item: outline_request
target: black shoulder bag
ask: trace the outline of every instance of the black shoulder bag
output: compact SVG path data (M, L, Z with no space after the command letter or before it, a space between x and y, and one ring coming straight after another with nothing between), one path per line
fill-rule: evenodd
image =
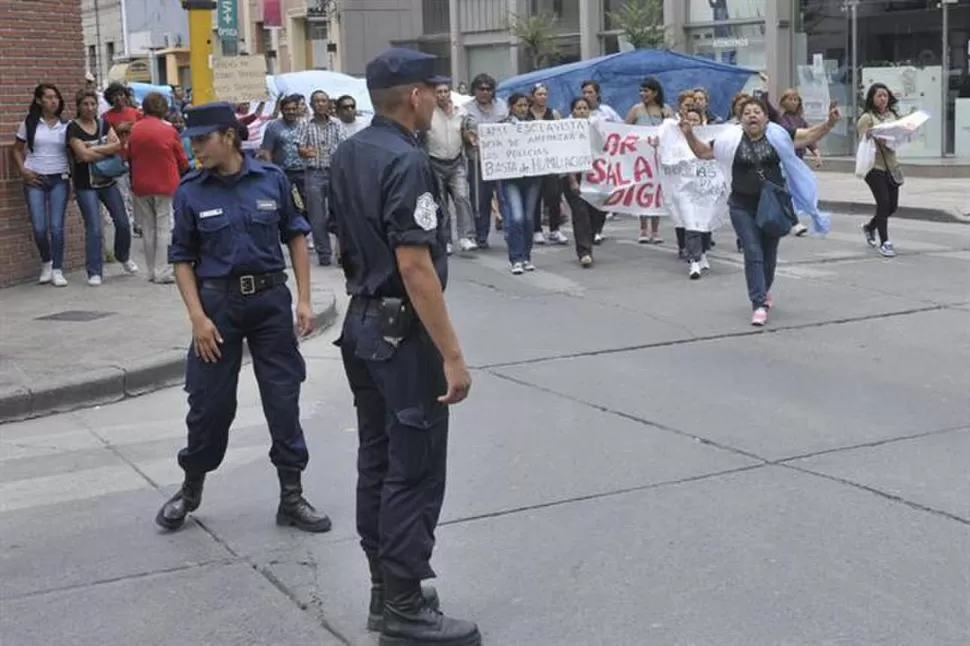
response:
M747 137L743 137L743 143L748 147L756 166L756 170L762 184L755 220L756 225L764 234L774 237L781 238L788 234L798 221L791 195L787 189L767 179L762 164L751 142Z

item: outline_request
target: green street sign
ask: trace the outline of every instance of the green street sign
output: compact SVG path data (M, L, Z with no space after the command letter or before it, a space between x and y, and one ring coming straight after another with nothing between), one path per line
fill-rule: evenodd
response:
M239 35L238 20L237 0L218 0L217 7L217 32L220 40L227 41L236 41Z

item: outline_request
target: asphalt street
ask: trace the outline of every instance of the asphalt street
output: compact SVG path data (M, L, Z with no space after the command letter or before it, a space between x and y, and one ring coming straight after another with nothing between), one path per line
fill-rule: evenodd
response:
M970 226L904 220L891 222L898 258L886 261L864 245L857 217L840 216L828 239L784 239L771 323L765 331L752 329L739 257L729 228L719 232L710 274L693 283L675 256L670 229L663 247L637 245L631 219L611 220L593 270L581 270L571 247L537 249L535 274L511 276L502 250L453 259L448 301L475 380L469 401L453 409L448 490L434 563L445 611L479 621L487 644L506 646L800 646L837 645L966 646L970 632ZM355 417L331 331L303 345L309 371L301 406L312 459L304 481L309 500L332 515L334 531L318 537L275 526L277 484L267 457L268 438L250 368L241 381L239 411L225 464L208 479L202 507L180 533L164 534L152 525L155 511L181 480L174 454L184 441L185 395L177 387L98 408L0 426L0 641L4 645L376 645L365 629L367 576L354 525Z

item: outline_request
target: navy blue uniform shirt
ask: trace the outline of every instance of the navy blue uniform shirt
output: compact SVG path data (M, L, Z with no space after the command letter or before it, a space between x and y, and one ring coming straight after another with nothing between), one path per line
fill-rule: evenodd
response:
M286 267L281 245L300 235L307 236L311 229L309 223L295 208L289 182L278 167L244 156L240 174L224 177L204 169L193 171L184 177L174 197L174 223L168 255L169 263L193 263L198 278L216 278L283 271Z
M329 204L331 217L336 224L348 294L369 297L407 297L396 262L395 249L400 246L428 246L443 289L447 281L447 264L445 223L438 206L438 188L426 153L419 147L415 136L401 125L387 118L375 116L370 126L340 144L332 159Z

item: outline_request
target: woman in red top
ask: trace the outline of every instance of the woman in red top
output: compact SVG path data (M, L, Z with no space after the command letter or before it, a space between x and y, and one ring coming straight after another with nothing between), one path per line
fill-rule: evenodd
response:
M112 128L121 142L122 147L118 154L127 161L127 149L128 139L133 124L143 117L141 112L132 106L132 97L129 89L123 83L113 82L105 89L104 99L112 107L105 111L102 117ZM117 185L122 195L125 208L131 227L136 235L141 235L140 227L132 219L133 207L129 175L123 175L117 179Z
M172 199L179 185L182 172L188 169L188 160L178 131L164 119L168 112L168 102L164 96L155 92L147 94L143 102L144 118L133 125L128 143L129 159L131 167L131 188L133 196L135 217L142 227L145 256L149 280L158 283L173 283L172 269L167 260L167 252L171 237L172 215Z

